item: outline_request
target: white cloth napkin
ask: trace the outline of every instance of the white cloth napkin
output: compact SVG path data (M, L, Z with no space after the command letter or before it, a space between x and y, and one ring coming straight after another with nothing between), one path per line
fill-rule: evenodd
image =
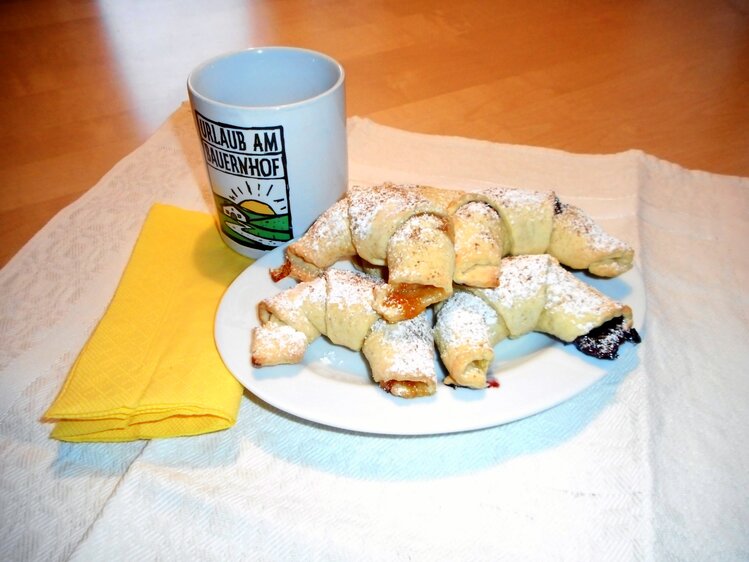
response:
M183 105L148 142L113 168L91 191L56 216L0 273L1 346L0 353L0 552L6 560L160 559L241 560L740 560L749 557L749 446L749 378L744 373L749 360L749 251L749 180L686 170L635 150L613 155L576 155L552 150L408 133L353 117L349 129L351 183L418 182L447 187L476 188L497 183L529 188L554 188L563 199L583 207L610 231L635 245L649 300L642 343L634 356L585 392L551 410L511 424L465 434L411 438L390 438L340 432L300 421L245 395L236 426L227 431L203 436L121 444L70 444L53 441L39 420L110 300L148 209L156 201L209 212L212 204L188 107Z

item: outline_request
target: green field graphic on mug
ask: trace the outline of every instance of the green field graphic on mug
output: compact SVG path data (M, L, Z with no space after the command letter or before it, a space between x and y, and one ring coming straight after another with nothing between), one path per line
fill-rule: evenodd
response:
M293 238L283 126L263 127L240 127L208 119L196 111L195 116L214 197L222 233L236 243L253 249L268 250L277 247Z
M240 244L259 249L272 249L292 239L292 232L287 204L284 198L278 197L267 202L268 196L263 197L264 194L272 193L273 188L263 190L257 185L253 191L253 186L247 183L244 190L238 186L232 189L237 195L232 199L226 198L214 192L214 200L219 213L221 230L230 238Z

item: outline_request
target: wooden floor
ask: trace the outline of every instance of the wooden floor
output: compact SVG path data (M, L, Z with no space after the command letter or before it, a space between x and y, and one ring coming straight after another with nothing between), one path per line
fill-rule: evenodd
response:
M266 44L288 44L323 50L341 61L347 70L348 113L406 129L558 148L576 152L605 153L637 148L688 167L726 174L749 176L749 0L514 0L253 0L5 0L0 3L0 124L0 264L4 264L59 210L76 199L120 159L140 145L186 97L185 80L190 69L208 57L230 50Z

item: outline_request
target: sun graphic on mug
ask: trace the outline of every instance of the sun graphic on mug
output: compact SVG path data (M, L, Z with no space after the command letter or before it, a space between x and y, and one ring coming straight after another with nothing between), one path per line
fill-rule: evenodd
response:
M274 215L276 214L272 208L266 203L260 201L254 200L246 200L241 203L240 206L245 209L251 212L262 215Z
M252 183L245 181L243 185L236 185L231 189L228 199L213 192L221 218L221 226L222 232L236 242L251 247L263 249L270 249L290 240L293 236L285 182L271 181L258 181Z

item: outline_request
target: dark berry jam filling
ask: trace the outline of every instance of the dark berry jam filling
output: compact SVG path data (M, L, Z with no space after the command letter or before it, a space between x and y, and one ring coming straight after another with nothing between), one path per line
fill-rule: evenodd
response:
M555 196L554 207L554 215L558 215L562 213L564 209L564 205L560 200L559 198Z
M618 352L621 345L626 341L630 341L636 344L641 343L641 337L634 327L629 329L625 327L625 319L622 317L616 317L574 340L574 344L578 350L587 355L602 359L614 359L618 357Z

